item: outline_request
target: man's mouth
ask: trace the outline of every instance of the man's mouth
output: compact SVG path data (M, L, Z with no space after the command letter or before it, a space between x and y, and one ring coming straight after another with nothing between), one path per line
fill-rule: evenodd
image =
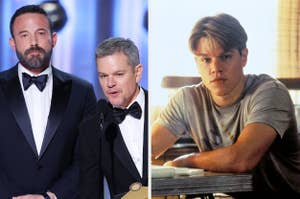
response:
M110 91L106 93L110 96L114 96L118 95L119 92L117 91Z
M212 80L211 79L210 83L223 82L227 80L224 78L216 78Z

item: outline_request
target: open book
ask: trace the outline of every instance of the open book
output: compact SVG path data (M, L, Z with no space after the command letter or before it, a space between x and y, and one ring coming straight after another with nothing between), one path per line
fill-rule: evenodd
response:
M172 177L176 175L198 175L203 173L204 171L205 170L201 169L190 168L180 167L164 166L156 165L152 165L151 168L151 174L152 178L161 178Z

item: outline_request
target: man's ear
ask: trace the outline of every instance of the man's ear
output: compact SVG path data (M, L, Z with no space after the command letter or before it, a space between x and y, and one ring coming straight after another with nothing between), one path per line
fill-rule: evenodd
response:
M247 64L248 50L249 49L245 48L243 49L242 49L241 53L242 61L242 65L243 67Z
M141 80L142 76L142 74L143 68L141 64L138 65L134 67L136 68L134 69L135 71L134 70L135 74L136 82L137 83Z
M52 34L52 46L53 48L56 44L57 40L57 34L58 33L54 32Z
M11 37L9 40L9 43L12 49L15 50L16 50L16 46L14 38Z

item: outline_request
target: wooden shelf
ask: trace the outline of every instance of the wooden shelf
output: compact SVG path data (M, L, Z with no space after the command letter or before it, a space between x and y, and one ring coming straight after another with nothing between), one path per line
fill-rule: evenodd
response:
M280 81L290 90L300 90L300 78L276 78Z
M164 88L177 88L185 86L197 84L201 82L201 77L197 76L164 76L161 83L161 87Z
M162 80L161 84L162 88L178 88L183 86L192 85L200 83L201 79L201 77L197 76L165 76ZM300 90L300 77L298 78L276 78L280 81L284 84L285 84L288 89L293 90Z

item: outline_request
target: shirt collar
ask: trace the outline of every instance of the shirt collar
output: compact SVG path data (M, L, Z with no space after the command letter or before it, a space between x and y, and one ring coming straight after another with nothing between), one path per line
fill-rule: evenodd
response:
M139 92L135 99L125 108L129 108L135 101L140 105L143 110L144 108L145 98L145 94L142 88L140 86L139 88Z
M35 76L47 74L48 75L48 79L52 74L52 67L50 66L48 67L43 71L39 74L38 75L34 74L23 66L20 62L18 65L18 70L19 76L21 76L23 72L24 72L32 76Z

